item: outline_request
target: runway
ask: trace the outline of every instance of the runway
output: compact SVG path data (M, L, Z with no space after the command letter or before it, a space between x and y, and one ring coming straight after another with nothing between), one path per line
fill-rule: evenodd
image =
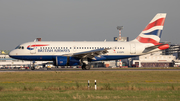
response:
M180 71L180 68L174 68L170 67L168 68L141 68L143 69L139 68L92 68L89 70L83 70L80 68L52 68L51 70L47 70L47 68L43 69L44 68L40 69L33 70L29 69L25 69L21 70L15 69L0 69L0 72L30 72L45 71L43 72L52 71L61 71L65 72L68 71L66 72L71 71L76 72L80 72L84 71L82 72L98 71Z

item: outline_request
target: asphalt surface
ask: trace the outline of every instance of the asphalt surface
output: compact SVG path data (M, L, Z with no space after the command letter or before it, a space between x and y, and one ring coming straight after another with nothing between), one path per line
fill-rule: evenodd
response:
M22 71L28 72L43 71L75 71L73 72L78 71L87 71L85 72L90 71L180 71L180 67L179 69L171 69L171 67L167 68L161 68L163 69L156 68L158 69L154 68L142 68L144 69L136 68L92 68L89 70L83 70L80 68L53 68L49 70L46 69L48 68L34 69L36 70L26 69L21 69L23 70L15 69L0 69L0 72L24 72Z

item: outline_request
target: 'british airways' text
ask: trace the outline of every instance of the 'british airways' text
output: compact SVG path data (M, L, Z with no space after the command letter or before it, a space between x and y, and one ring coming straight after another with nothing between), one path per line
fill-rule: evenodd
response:
M70 50L68 49L38 49L38 52L70 52Z

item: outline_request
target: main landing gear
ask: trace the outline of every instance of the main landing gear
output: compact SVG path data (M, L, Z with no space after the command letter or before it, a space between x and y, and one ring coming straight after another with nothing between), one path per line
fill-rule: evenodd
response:
M34 60L31 68L31 70L35 70L35 62Z
M35 66L33 66L32 65L31 70L35 70Z
M82 70L90 70L90 65L83 63L82 68Z

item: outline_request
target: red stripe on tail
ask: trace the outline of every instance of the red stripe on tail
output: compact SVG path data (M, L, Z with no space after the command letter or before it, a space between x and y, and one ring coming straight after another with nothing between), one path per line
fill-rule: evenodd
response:
M139 42L144 43L150 43L155 44L160 43L155 40L151 38L144 38L139 36L136 38Z
M164 26L164 24L165 18L161 18L147 25L145 29L143 31L149 30L150 29L155 26Z

